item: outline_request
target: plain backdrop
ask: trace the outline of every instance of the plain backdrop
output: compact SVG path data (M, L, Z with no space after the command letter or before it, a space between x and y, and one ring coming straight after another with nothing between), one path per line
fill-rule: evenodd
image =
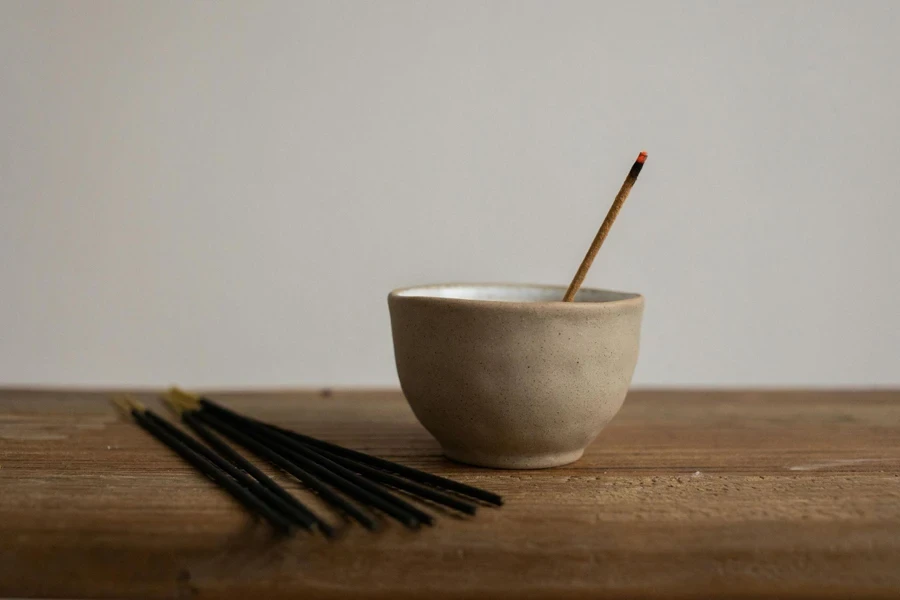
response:
M647 164L585 284L643 293L648 298L636 384L676 386L890 386L900 384L900 36L900 2L460 2L452 1L192 2L0 1L0 384L275 386L396 384L385 296L391 288L428 282L502 281L568 284L638 150L650 152Z

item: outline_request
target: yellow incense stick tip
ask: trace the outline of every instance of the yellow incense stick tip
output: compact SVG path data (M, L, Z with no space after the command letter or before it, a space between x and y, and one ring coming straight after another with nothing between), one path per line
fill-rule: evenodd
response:
M180 416L186 408L171 392L169 392L162 396L164 401L175 414Z
M118 396L111 399L114 404L121 410L126 414L130 414L131 408L125 398Z
M199 408L199 397L184 391L177 387L173 386L168 391L166 396L173 402L182 407L182 410L189 410Z
M123 394L115 397L111 400L121 409L128 414L135 410L143 413L146 409L145 405L139 401L133 396L129 394Z

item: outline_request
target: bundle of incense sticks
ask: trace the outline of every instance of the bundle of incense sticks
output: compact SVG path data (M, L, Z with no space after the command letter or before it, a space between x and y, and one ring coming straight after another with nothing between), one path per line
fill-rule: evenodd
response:
M411 529L434 524L434 516L423 508L434 505L473 516L479 504L499 506L504 502L497 494L307 436L239 414L206 398L195 396L173 387L164 398L196 437L157 415L131 397L117 398L116 402L135 419L139 425L231 495L247 509L267 522L279 533L290 534L297 528L320 531L331 538L336 533L332 526L268 476L224 439L230 440L298 481L344 518L373 531L382 527L382 517L388 517Z

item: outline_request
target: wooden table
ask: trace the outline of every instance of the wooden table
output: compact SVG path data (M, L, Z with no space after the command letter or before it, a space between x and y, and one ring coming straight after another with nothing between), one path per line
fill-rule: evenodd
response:
M731 596L829 597L900 596L900 392L632 392L620 414L576 465L541 471L496 471L456 465L442 458L437 445L418 424L398 392L247 393L216 396L237 409L342 444L502 493L508 502L502 509L483 508L475 519L442 517L434 528L415 533L393 525L377 535L354 529L337 542L301 535L286 541L274 540L225 495L112 408L105 393L6 390L0 393L0 596L74 598L171 598L175 597L280 598L397 598L426 595L431 598L705 597L714 592Z

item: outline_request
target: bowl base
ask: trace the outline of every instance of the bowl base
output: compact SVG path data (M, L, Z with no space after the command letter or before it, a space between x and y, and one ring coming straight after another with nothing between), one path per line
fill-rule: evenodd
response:
M443 447L443 451L446 457L453 461L482 467L505 469L540 469L560 466L572 463L580 459L584 452L584 448L574 451L555 453L527 455L502 455L480 452L474 452L458 449Z

